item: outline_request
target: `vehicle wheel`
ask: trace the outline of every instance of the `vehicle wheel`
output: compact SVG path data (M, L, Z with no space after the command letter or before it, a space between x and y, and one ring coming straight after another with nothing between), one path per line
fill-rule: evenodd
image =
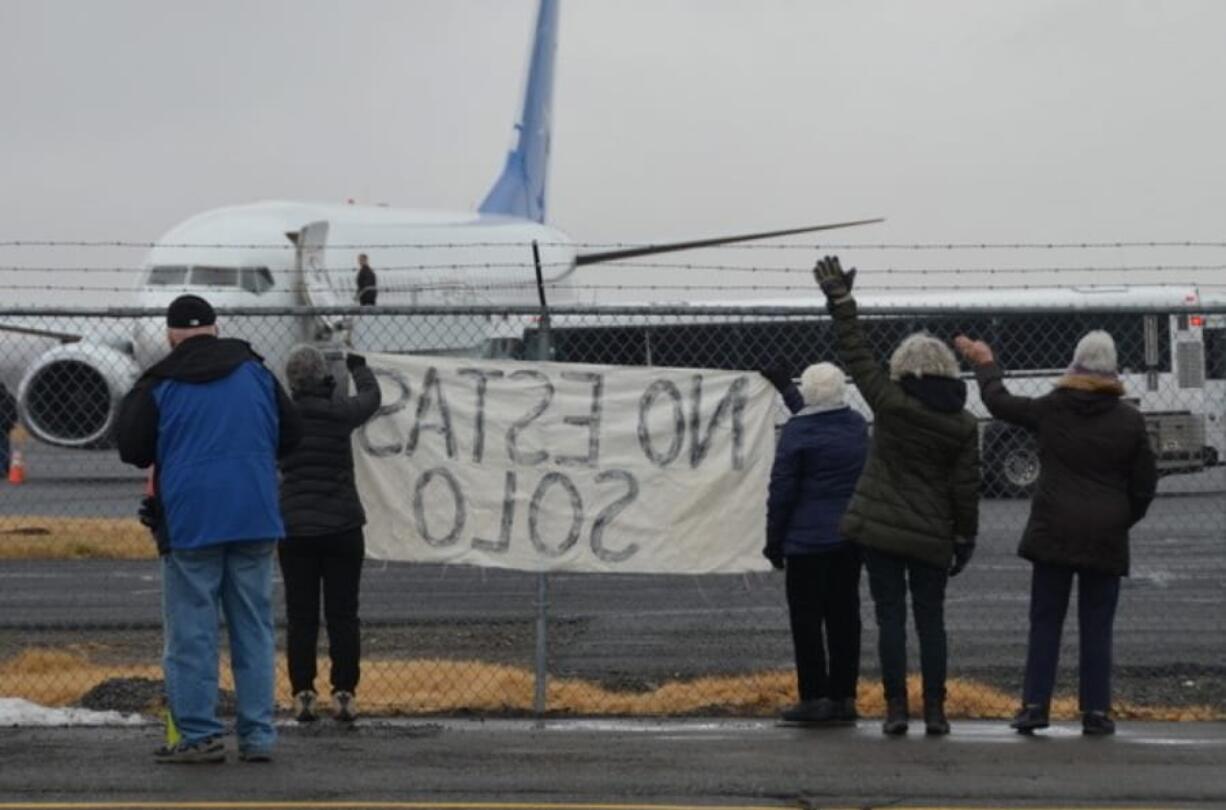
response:
M1014 497L1024 497L1028 496L1038 479L1040 471L1040 463L1037 449L1031 443L1025 445L1012 447L1003 453L998 465L996 478L1008 495Z
M1037 445L1033 437L1024 431L1002 426L992 425L985 437L983 453L984 493L986 497L1007 498L1028 498L1039 478L1040 464Z

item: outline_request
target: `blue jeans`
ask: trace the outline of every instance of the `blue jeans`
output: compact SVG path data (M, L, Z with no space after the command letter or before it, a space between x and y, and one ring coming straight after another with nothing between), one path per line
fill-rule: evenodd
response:
M229 542L199 549L173 550L162 558L165 647L163 665L170 712L184 740L190 743L221 734L224 729L216 714L218 691L219 612L225 616L230 640L231 664L237 699L237 732L240 750L269 750L277 739L273 723L275 707L275 640L271 601L274 541Z

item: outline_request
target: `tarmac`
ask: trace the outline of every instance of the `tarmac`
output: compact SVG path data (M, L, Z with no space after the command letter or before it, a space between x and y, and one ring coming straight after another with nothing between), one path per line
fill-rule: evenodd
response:
M909 807L1142 808L1226 807L1226 723L1122 723L1115 738L1085 738L1076 724L1059 724L1028 739L1012 732L1000 721L960 721L948 738L926 738L919 723L905 739L884 739L876 721L862 720L856 728L814 729L754 720L548 720L361 720L352 728L326 720L308 727L285 723L273 763L238 763L232 749L225 765L156 766L151 756L160 728L0 728L0 810L134 808L396 808L406 810L613 810L683 810L700 807L901 808Z

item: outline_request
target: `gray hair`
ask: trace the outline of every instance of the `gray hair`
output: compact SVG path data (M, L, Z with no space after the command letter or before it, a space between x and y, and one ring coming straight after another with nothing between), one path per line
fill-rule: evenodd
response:
M941 340L925 332L917 332L907 337L898 345L890 359L889 368L891 379L896 381L905 376L958 378L958 363L951 349Z
M323 354L314 346L307 344L299 344L292 349L287 359L285 370L287 380L292 390L301 390L321 382L328 374L328 366Z

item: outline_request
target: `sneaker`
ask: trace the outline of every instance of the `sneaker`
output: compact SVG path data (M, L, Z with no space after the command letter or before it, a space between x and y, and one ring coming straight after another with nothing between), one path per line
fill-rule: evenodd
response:
M272 759L271 750L263 748L254 748L248 749L240 748L238 757L241 762L258 763L271 762Z
M225 749L220 737L211 737L193 742L182 741L172 746L164 746L155 751L155 761L160 764L202 764L221 763L225 761Z
M333 693L332 698L335 719L344 722L353 722L357 717L356 697L352 692L341 690Z
M803 700L782 712L781 717L785 722L804 723L827 723L835 720L835 704L827 698L819 698L817 699Z
M315 692L310 690L303 690L294 695L294 701L293 712L296 720L301 723L315 722L319 717L316 712L316 702L317 696Z
M1092 736L1103 736L1114 735L1116 728L1114 720L1104 711L1089 711L1082 714L1083 735Z
M1039 729L1047 728L1049 724L1049 710L1046 705L1038 704L1027 704L1021 708L1009 726L1022 734L1028 735Z

